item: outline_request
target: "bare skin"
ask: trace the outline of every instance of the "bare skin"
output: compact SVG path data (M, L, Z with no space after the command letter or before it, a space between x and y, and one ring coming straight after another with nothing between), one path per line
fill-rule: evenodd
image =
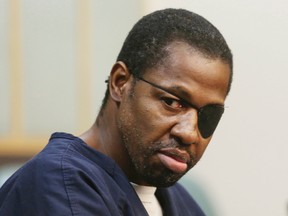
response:
M181 42L175 42L166 47L170 54L165 60L163 64L147 70L142 77L170 91L173 95L139 80L135 81L135 77L131 75L126 66L123 62L117 62L112 68L109 81L110 95L106 107L100 112L94 125L80 137L90 146L115 160L130 180L135 183L143 185L162 186L168 186L173 184L195 165L199 161L210 141L211 137L204 139L199 132L197 124L197 109L182 105L179 99L184 99L198 109L208 104L215 104L224 105L230 74L229 66L218 59L209 59L186 44Z

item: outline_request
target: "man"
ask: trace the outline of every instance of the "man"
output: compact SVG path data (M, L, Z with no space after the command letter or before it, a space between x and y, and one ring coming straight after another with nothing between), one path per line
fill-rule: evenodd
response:
M232 54L220 32L211 24L201 16L182 9L167 9L155 12L142 18L133 28L127 37L109 76L106 94L101 109L94 125L86 132L78 137L63 133L53 134L48 145L35 157L14 174L2 187L0 193L0 215L7 216L30 215L85 215L141 215L186 215L205 215L194 200L177 181L197 163L203 154L224 111L224 103L231 86L232 76Z

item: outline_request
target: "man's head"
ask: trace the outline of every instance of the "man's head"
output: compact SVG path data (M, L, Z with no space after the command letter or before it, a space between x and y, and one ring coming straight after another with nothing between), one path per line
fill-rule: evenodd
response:
M118 57L117 62L112 69L109 80L109 90L106 94L100 116L107 116L105 123L109 125L109 138L117 145L117 149L112 150L105 146L107 153L118 162L130 180L136 183L163 187L173 184L199 161L211 139L212 135L223 112L225 99L230 89L232 77L232 54L221 34L213 25L200 16L185 10L168 9L155 12L142 18L133 28L127 38Z
M131 73L136 76L140 76L149 68L151 68L163 62L169 53L167 51L167 46L174 41L180 41L185 42L208 58L215 59L220 59L230 66L231 74L227 91L227 95L229 92L231 87L233 72L233 63L232 54L224 38L217 28L204 18L201 16L192 12L182 9L166 9L151 13L145 16L137 22L129 33L118 56L117 61L121 61L125 63ZM102 109L105 105L109 95L109 88L107 88L106 94L103 100Z

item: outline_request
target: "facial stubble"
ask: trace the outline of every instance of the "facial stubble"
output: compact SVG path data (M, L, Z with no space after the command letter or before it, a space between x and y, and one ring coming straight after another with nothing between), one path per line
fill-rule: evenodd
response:
M161 148L175 148L180 146L175 140L170 140L168 144L160 141L151 142L153 141L143 141L146 136L145 136L140 128L136 123L131 120L133 116L132 116L131 112L125 112L126 114L119 119L118 126L121 136L121 140L125 147L130 161L137 176L138 177L134 178L139 180L147 185L159 187L167 187L172 185L176 183L193 165L192 161L188 163L188 167L185 173L176 173L172 171L163 165L159 160L157 154ZM190 155L191 159L194 156Z

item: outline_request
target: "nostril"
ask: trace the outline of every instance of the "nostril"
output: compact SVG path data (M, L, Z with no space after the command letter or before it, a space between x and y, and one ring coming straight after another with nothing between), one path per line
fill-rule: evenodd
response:
M180 144L178 145L185 146L189 146L194 144L198 144L197 143L196 141L190 142L186 142L181 140L181 138L177 137L175 137L175 139L177 142L178 143Z
M189 143L185 143L185 145L191 145L196 144L196 142L193 142Z

